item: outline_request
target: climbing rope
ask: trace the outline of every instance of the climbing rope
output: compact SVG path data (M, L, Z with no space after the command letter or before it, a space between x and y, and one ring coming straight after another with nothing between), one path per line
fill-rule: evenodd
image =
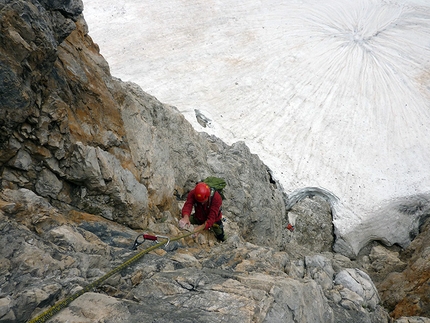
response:
M158 241L158 240L151 238L154 237L163 238L167 240L159 242L152 246L148 248L141 251L135 255L131 257L123 263L106 274L100 278L91 283L87 285L82 289L61 301L58 302L50 308L33 319L27 322L30 323L43 323L52 317L66 307L73 301L85 293L88 292L97 287L103 282L115 274L121 271L134 263L151 251L156 249L172 241L176 241L191 235L198 232L203 230L197 230L199 231L190 232L186 234L170 239L166 237L162 236L153 236L145 235L144 239ZM133 250L136 246L136 242L134 243Z

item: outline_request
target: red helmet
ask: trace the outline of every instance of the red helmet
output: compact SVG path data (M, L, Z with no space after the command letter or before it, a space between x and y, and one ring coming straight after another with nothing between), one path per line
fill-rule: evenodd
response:
M209 186L205 183L203 182L201 182L196 185L194 193L195 199L200 203L205 201L210 195L210 190Z

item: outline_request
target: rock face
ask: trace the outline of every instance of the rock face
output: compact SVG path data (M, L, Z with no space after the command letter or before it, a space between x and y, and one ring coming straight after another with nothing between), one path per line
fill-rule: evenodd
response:
M391 296L380 298L372 281L360 264L330 251L334 240L330 208L324 200L306 198L287 213L284 194L266 166L241 142L229 146L213 136L195 132L175 107L164 105L135 85L115 79L109 74L109 67L88 35L80 1L27 1L13 0L0 3L0 73L0 174L0 322L24 322L97 279L132 256L131 247L136 236L143 230L170 236L180 235L177 225L179 211L187 193L198 180L210 175L224 177L227 182L223 207L228 241L222 244L216 242L210 231L196 237L183 239L148 255L140 262L105 281L92 292L84 294L53 318L51 322L138 322L145 321L180 322L358 322L389 322L388 314L381 305ZM284 229L288 222L295 222L296 232ZM428 255L417 241L416 250ZM408 259L393 261L403 266ZM396 318L404 313L398 306ZM412 253L404 256L415 259ZM422 286L421 281L411 288ZM141 248L150 246L146 241Z
M87 28L82 16L82 2L71 1L63 8L49 2L11 1L2 5L2 66L5 70L1 102L1 163L2 187L15 188L27 188L48 199L53 205L76 208L137 228L142 228L162 218L164 213L178 215L177 196L183 197L195 182L209 175L223 176L228 182L227 196L230 202L225 205L226 213L237 220L249 217L253 220L242 227L243 232L249 232L255 242L283 244L279 237L285 212L283 197L268 169L242 142L229 147L219 140L195 132L174 107L165 106L133 84L125 84L111 77L108 66L87 33ZM59 28L66 25L67 29Z
M105 281L93 292L84 294L53 318L51 322L90 322L102 320L109 322L140 322L144 321L185 322L195 321L206 322L354 322L359 318L364 322L389 322L388 315L380 305L376 290L370 278L358 269L340 269L342 260L330 253L301 257L292 252L278 252L275 248L260 246L245 241L235 233L240 230L233 223L226 231L230 237L226 243L218 244L210 232L203 233L198 239L188 238L172 243L163 250L146 255L141 261ZM63 214L41 197L26 189L13 190L5 189L1 196L0 228L2 276L1 285L0 322L24 322L44 310L56 300L65 298L106 273L134 254L130 248L137 232L101 217L75 211ZM173 236L179 234L172 216L164 222L151 225L154 232L165 232ZM149 242L143 242L142 249L150 246ZM308 254L313 254L313 250L307 250Z
M81 296L52 318L50 322L136 322L149 321L172 322L226 322L365 322L390 322L387 312L383 309L375 286L369 276L346 257L329 252L318 252L312 249L315 245L311 243L299 246L293 243L284 251L249 243L235 233L240 230L234 222L225 227L230 238L220 245L209 231L195 239L190 237L172 243L163 250L150 253L137 263L105 281L92 291ZM137 231L97 216L76 211L62 212L28 189L4 189L0 197L0 228L1 258L0 322L24 322L45 310L56 301L64 299L105 274L135 254L131 249ZM174 236L179 234L174 217L170 217L163 222L153 224L149 230ZM400 318L397 322L429 322L424 318ZM150 246L150 242L143 242L139 251Z
M371 268L368 269L370 273L378 272L381 277L375 277L375 282L380 292L381 297L386 308L390 310L393 317L398 318L405 315L430 317L430 220L427 220L425 224L421 227L421 231L411 244L405 249L398 252L391 252L375 246L369 256L371 260Z

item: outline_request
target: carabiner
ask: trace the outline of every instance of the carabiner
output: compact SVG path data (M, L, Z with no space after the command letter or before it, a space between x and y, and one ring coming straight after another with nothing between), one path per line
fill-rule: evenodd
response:
M145 240L149 240L154 241L157 243L158 243L158 238L168 239L166 240L168 240L166 244L164 245L167 246L170 242L170 238L166 236L153 235L145 234L139 234L136 238L132 248L132 250L136 250L138 246L142 244ZM138 238L143 237L140 239Z
M170 238L166 236L157 235L157 236L155 237L164 239L168 240L166 244L165 243L164 247L168 246L168 245L170 242Z

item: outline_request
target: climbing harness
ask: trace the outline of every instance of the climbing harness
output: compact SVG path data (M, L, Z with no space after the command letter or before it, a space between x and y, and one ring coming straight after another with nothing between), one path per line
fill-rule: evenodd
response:
M123 263L106 274L100 278L91 283L87 285L82 289L61 301L60 301L55 304L50 308L33 319L27 322L30 323L43 323L65 308L73 301L85 293L90 291L99 286L106 280L115 274L121 271L134 263L151 251L161 247L168 244L172 241L176 241L189 236L203 230L203 229L195 231L186 233L186 234L170 239L168 237L144 234L139 235L136 240L133 246L133 251L139 245L143 243L145 240L149 240L157 242L156 244L148 248L141 251L135 255L131 257ZM166 239L158 243L158 238ZM139 239L140 235L143 238Z
M170 242L170 238L166 236L154 235L145 234L141 234L137 236L133 245L132 250L136 250L138 246L142 244L144 241L148 240L155 241L157 244L158 242L158 238L166 239L167 241L167 243L165 245L166 248Z

